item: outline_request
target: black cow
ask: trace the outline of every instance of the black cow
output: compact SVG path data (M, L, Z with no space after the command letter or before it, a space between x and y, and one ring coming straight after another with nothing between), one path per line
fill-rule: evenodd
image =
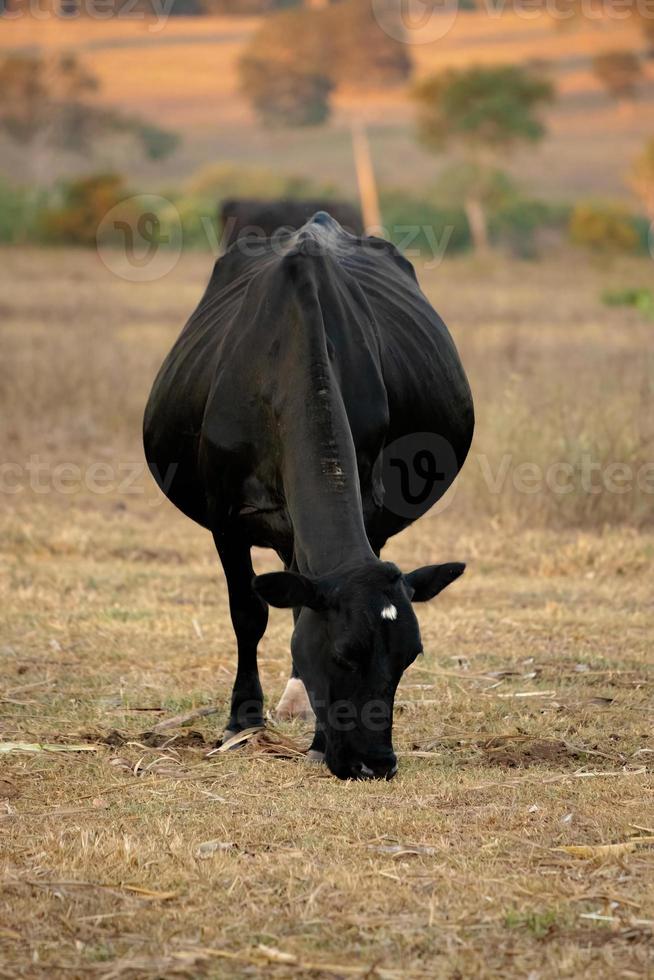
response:
M331 772L342 778L393 775L397 768L391 737L394 695L401 675L421 651L420 631L411 603L429 600L463 572L462 563L428 566L406 574L378 557L383 544L434 502L428 498L408 515L384 504L384 450L404 438L428 444L433 433L451 448L453 466L440 475L447 487L467 456L474 425L471 393L450 334L418 286L412 266L386 240L352 237L325 213L318 213L280 249L279 243L261 242L257 251L232 249L217 262L204 296L158 373L145 411L144 440L147 462L163 490L178 509L211 531L225 572L238 651L238 665L226 735L263 722L256 647L267 625L268 604L294 609L293 674L303 682L318 720L311 756L323 753ZM272 548L287 570L253 577L251 546Z
M239 238L246 236L264 238L270 238L301 228L316 212L326 211L349 232L355 235L361 235L363 231L361 215L354 206L344 201L325 201L290 199L265 200L261 199L238 199L224 201L221 207L220 216L223 232L223 245L226 250Z

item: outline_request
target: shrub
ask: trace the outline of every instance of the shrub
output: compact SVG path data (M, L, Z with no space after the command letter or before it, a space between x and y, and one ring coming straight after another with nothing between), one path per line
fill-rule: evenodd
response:
M650 254L651 250L654 246L654 222L650 222L647 218L641 215L635 215L632 219L633 223L638 239L638 251L645 255Z
M209 202L215 207L216 203L227 197L279 198L284 197L300 198L313 197L334 197L338 191L333 185L313 180L304 176L284 173L259 167L245 167L230 163L211 165L201 169L187 181L185 190L188 195Z
M386 191L381 194L381 207L384 229L389 238L399 247L407 251L418 250L424 257L434 258L435 249L445 245L445 254L459 252L469 248L471 243L468 225L463 209L441 207L426 199L417 198L400 191Z
M30 191L24 188L12 186L4 180L0 180L0 242L13 244L32 241L38 238L40 214L47 200L47 191L35 189Z
M540 229L565 229L569 216L569 208L564 205L553 205L540 201L523 197L512 176L499 169L485 168L481 170L475 165L465 160L443 169L432 191L433 200L437 205L463 210L471 187L475 189L487 214L491 242L507 247L516 256L530 258L536 255L536 232Z
M54 243L82 245L95 245L98 227L107 213L128 195L120 176L113 174L100 174L68 181L61 185L59 194L61 202L59 206L46 209L42 215L41 223L44 238Z
M635 252L639 244L639 236L633 219L625 209L618 205L601 205L589 203L575 205L570 219L569 228L570 239L575 244L586 247L595 252L603 253Z
M654 319L654 294L651 289L634 287L615 291L607 291L603 293L602 298L605 305L610 306L627 306L637 308L647 319Z
M538 254L536 239L538 231L545 229L564 233L570 219L570 207L564 204L552 204L534 199L525 198L515 195L502 203L491 217L491 237L496 243L506 246L516 257L533 258Z

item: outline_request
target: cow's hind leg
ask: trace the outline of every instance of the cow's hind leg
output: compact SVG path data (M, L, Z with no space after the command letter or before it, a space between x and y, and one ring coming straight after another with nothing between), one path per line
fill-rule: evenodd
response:
M274 717L279 720L289 720L298 719L312 722L315 718L305 686L294 666L292 666L291 675L275 710ZM296 624L300 609L293 609L293 616L294 622ZM293 563L290 567L297 572L297 566ZM286 564L287 570L290 565Z
M285 689L275 710L275 718L281 720L299 719L309 721L315 718L305 686L294 667Z
M227 738L250 727L263 726L263 694L259 677L257 661L257 646L266 628L268 617L268 605L253 591L252 584L254 576L249 545L226 534L214 533L214 539L225 573L229 596L230 613L237 642L238 666L232 693L230 717L223 737Z

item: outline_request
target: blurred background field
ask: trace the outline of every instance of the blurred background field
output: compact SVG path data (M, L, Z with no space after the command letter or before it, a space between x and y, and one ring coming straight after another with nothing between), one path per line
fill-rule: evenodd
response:
M25 19L3 24L0 51L39 50L50 53L73 49L88 60L100 80L102 102L125 107L184 135L179 151L163 164L151 164L135 156L120 159L121 168L132 183L144 180L182 184L197 170L217 161L290 172L310 179L335 184L347 197L357 193L346 119L353 108L366 114L380 185L414 192L432 183L446 161L436 161L416 146L405 84L386 91L365 91L365 76L358 87L336 92L334 118L324 127L271 133L257 126L251 107L240 92L236 63L250 37L260 25L260 18L173 17L160 30L149 21L115 19L101 22L87 18L64 23L47 20L37 25ZM647 134L654 128L654 65L646 63L640 98L634 111L625 113L592 73L592 57L603 50L644 49L640 28L630 20L580 22L563 29L544 14L529 20L508 9L500 16L491 17L461 10L451 30L436 42L411 45L415 78L454 65L545 62L556 83L559 98L548 115L549 139L536 156L520 154L510 167L530 195L563 202L582 197L628 198L623 178ZM3 146L3 171L19 180L24 176L20 155ZM50 165L53 177L85 165L64 156ZM115 158L106 146L97 156L97 169L113 169Z
M5 204L0 239L75 240L75 236L37 220L42 209L61 207L72 178L88 174L120 176L123 193L161 193L178 205L190 224L199 212L213 219L221 196L277 196L283 186L306 196L326 193L356 200L357 187L349 125L356 118L367 128L381 199L382 221L389 227L417 219L457 225L452 247L466 246L466 229L449 182L460 155L449 144L435 155L416 140L414 88L419 81L451 68L461 71L478 66L520 65L537 69L552 85L556 97L543 111L546 138L536 147L520 142L499 158L499 168L510 186L509 200L496 202L507 238L523 238L536 226L568 234L571 210L584 201L603 211L616 206L634 221L640 249L646 251L649 219L629 176L654 127L654 63L649 56L649 22L612 17L608 14L557 21L543 11L531 19L510 8L492 15L461 9L449 30L435 40L423 42L419 29L411 30L408 45L388 38L372 19L351 29L351 41L331 78L327 116L320 125L262 125L244 82L241 63L257 51L268 60L271 79L287 67L287 55L269 24L289 11L262 16L174 16L161 21L150 16L47 18L37 22L26 16L2 23L0 57L32 59L51 102L41 122L27 104L34 129L18 140L10 118L26 93L12 88L12 71L4 75L5 107L0 106L0 200ZM77 87L69 99L109 114L90 123L91 139L56 138L62 99L56 92L57 58L73 57L93 85ZM631 75L616 65L613 74L603 74L597 59L626 56L638 59ZM351 71L374 28L387 46ZM302 50L307 24L289 21L290 50ZM190 243L207 247L206 236L195 229L188 235ZM295 8L304 17L325 12ZM396 46L406 61L393 63ZM313 41L305 41L310 61Z
M32 745L0 754L0 977L158 978L163 977L570 977L645 977L654 971L652 666L654 533L654 285L650 223L654 217L654 66L650 22L584 13L563 24L545 13L460 9L451 29L429 43L373 42L368 4L309 5L262 13L258 0L178 0L172 17L0 17L0 742ZM337 197L358 203L351 124L367 133L384 231L409 253L423 288L452 331L474 391L478 426L470 456L455 487L429 516L390 543L386 555L406 568L433 561L467 561L463 580L419 613L426 654L406 673L398 694L396 736L401 772L389 785L340 783L302 760L311 733L297 721L235 753L212 754L225 720L236 661L226 591L210 537L163 501L145 469L140 439L142 409L155 372L204 289L220 245L219 209L225 198ZM260 657L267 707L272 709L288 678L290 617L273 609ZM152 251L164 272L151 279L123 261L128 242L97 234L109 212L132 228L136 258ZM344 15L330 35L330 65L315 45L315 23ZM157 722L204 708L215 712L154 736ZM495 125L455 131L478 100ZM154 237L136 234L146 201ZM276 568L274 555L256 552L257 570ZM483 95L501 90L499 118Z

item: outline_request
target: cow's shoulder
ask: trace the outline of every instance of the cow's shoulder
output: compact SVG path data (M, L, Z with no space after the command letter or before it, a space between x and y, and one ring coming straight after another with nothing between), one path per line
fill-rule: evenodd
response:
M387 275L389 266L402 277L407 277L414 285L418 286L417 276L413 264L391 241L375 236L365 236L361 241L364 252L372 261L377 263L380 275Z

